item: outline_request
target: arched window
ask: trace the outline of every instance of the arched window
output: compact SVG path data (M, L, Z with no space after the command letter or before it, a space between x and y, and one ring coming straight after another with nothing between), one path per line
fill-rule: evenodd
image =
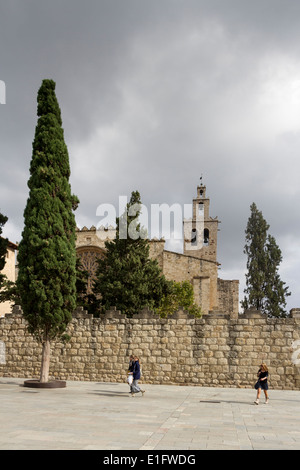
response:
M104 254L104 250L96 246L89 245L91 246L84 246L76 248L77 255L80 260L81 264L81 269L88 272L87 287L87 294L91 294L93 291L93 285L96 278L96 274L98 266L98 259L103 258Z
M192 229L191 234L191 244L192 246L196 246L197 244L197 231L194 227L194 229Z
M202 202L200 202L198 206L199 214L199 215L203 215L204 207L204 203Z
M206 227L206 229L204 229L204 241L203 239L204 246L208 246L209 244L209 231Z

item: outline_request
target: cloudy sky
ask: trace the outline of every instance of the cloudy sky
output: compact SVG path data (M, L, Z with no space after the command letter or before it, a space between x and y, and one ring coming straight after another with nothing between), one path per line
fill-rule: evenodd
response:
M189 204L195 196L201 173L211 201L210 214L221 219L218 248L221 279L240 279L242 293L245 280L246 258L243 252L246 225L252 201L261 210L282 252L281 277L293 293L288 299L288 308L300 307L299 267L300 263L300 184L300 0L84 0L0 0L0 102L0 211L9 217L2 234L14 242L20 240L23 226L23 214L28 194L27 184L36 120L36 95L43 78L52 78L55 82L70 159L72 189L81 202L75 216L79 227L98 225L97 206L106 203L118 207L119 196L130 196L132 190L139 190L144 204ZM175 241L168 244L168 249L181 250L181 243Z

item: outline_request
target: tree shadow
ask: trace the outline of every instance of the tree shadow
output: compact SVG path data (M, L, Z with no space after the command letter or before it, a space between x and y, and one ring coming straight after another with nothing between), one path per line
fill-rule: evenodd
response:
M8 381L0 380L0 384L7 385L11 385L20 386L20 383Z
M120 397L125 397L129 395L129 389L128 392L122 392L106 390L94 390L91 392L89 392L89 394L113 397L113 396Z

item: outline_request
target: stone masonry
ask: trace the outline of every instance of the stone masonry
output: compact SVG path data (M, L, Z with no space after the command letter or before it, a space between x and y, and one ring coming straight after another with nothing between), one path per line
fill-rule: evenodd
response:
M217 260L217 238L219 221L217 217L212 218L209 213L210 200L206 195L206 187L201 184L197 189L197 197L193 199L193 218L183 220L184 244L182 253L173 252L165 249L165 240L149 239L150 250L149 254L151 258L156 260L166 278L177 282L188 281L193 285L195 303L201 307L203 315L209 314L209 311L224 310L230 314L238 315L239 307L238 288L239 280L223 280L218 278L219 264ZM92 292L97 266L97 258L102 257L105 251L105 241L114 239L117 231L111 226L106 228L93 226L89 228L85 227L76 230L76 246L77 254L85 270L89 273L88 292Z
M256 312L249 312L237 317L213 313L198 319L181 310L165 320L146 310L129 319L113 308L100 318L96 318L79 309L74 312L73 319L68 328L71 339L67 344L57 343L52 346L50 376L57 379L114 382L125 382L129 356L133 353L139 355L142 369L142 382L154 384L177 384L222 387L253 387L259 365L263 361L267 363L270 373L270 389L300 389L300 314L298 309L292 310L289 319L269 319ZM14 307L13 312L0 318L0 376L35 378L39 376L41 353L41 347L28 332L20 307Z

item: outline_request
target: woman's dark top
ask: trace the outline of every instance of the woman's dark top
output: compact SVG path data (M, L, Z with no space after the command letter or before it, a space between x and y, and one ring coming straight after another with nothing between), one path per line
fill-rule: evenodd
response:
M263 380L260 380L266 377L268 377L268 371L258 371L259 388L262 388L264 390L268 390L268 383L267 379Z
M268 377L268 371L261 371L257 372L259 373L258 379L260 380L266 378L264 377ZM263 382L266 382L267 378L266 380L263 380Z
M140 379L140 366L138 361L135 361L133 365L133 379L136 380Z

